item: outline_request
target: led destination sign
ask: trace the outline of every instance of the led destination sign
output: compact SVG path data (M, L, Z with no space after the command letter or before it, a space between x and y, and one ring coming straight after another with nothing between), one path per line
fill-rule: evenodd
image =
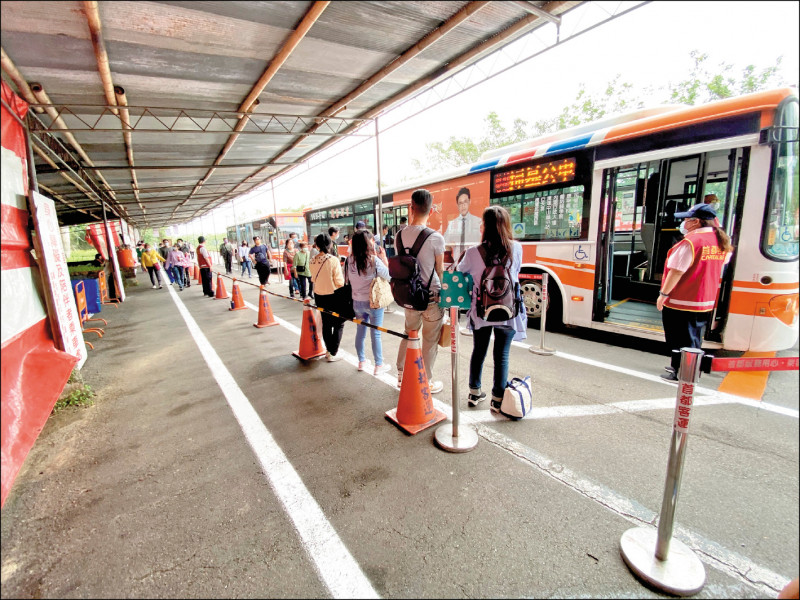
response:
M554 184L572 181L576 174L576 160L573 156L559 160L525 167L493 175L494 194L496 194L539 187Z

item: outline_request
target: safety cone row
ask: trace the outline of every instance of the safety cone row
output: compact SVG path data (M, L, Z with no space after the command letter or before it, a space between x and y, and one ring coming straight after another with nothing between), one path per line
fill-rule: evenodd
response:
M433 407L433 396L430 389L421 351L421 343L418 330L410 330L404 366L403 376L397 408L385 412L387 418L409 434L413 435L446 419L446 415Z
M232 287L232 293L231 306L228 310L239 310L247 308L244 303L240 290L235 278L234 277Z
M264 286L260 285L260 291L258 321L253 327L260 328L278 325L278 323L275 319L269 303L268 296Z
M196 283L201 284L202 284L201 276L199 267L198 265L194 265L194 274L196 281Z
M325 347L320 336L321 328L319 313L311 307L310 298L304 299L304 309L302 319L302 324L299 347L298 351L291 353L301 360L305 361L317 358L325 355L326 351Z
M216 292L215 299L227 299L228 295L223 282L222 276L218 273L217 284L217 288Z

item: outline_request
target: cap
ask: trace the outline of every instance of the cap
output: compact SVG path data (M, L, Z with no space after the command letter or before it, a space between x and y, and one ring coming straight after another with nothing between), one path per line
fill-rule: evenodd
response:
M710 204L701 203L693 206L684 212L677 212L673 215L676 219L697 218L697 219L712 220L717 217L716 211L714 209Z
M366 228L366 224L363 220L356 222L356 229L364 229Z

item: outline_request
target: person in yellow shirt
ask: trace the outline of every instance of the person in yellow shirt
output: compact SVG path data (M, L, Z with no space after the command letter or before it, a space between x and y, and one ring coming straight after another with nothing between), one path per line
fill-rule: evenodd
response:
M161 289L162 285L159 277L160 263L165 261L156 250L152 248L150 244L146 242L141 258L141 262L143 267L147 268L149 274L153 289Z

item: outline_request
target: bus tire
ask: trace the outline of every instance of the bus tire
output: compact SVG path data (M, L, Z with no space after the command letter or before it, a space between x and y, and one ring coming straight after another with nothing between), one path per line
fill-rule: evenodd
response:
M527 314L529 326L539 327L543 302L541 282L539 281L528 280L521 282L520 289ZM562 302L560 292L557 287L554 290L552 286L548 286L549 297L547 309L547 322L546 326L548 330L553 330L561 326L562 322Z

